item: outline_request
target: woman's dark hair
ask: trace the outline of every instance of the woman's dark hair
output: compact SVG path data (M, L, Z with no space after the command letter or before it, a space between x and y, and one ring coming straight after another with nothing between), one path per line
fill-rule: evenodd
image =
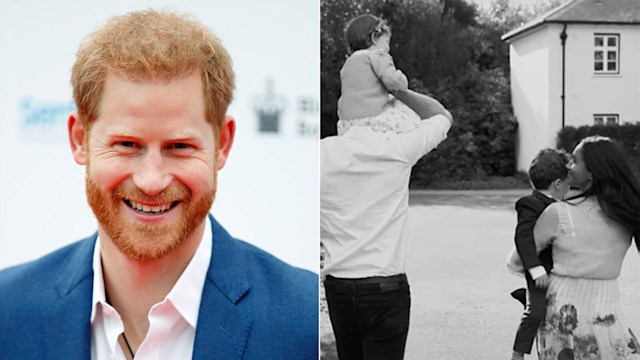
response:
M593 136L582 139L581 143L582 155L587 169L591 174L592 178L590 187L577 197L596 195L599 204L607 216L624 226L632 233L638 250L640 250L640 182L633 173L620 146L607 137L597 136Z
M361 15L351 20L346 27L345 36L351 53L360 50L369 48L373 42L373 38L377 38L384 33L391 34L390 29L382 19L370 14L364 14L366 15Z

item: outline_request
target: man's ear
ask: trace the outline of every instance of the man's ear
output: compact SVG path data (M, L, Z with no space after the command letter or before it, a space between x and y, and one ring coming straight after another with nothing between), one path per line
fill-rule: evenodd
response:
M218 136L217 143L218 150L216 156L216 165L218 171L223 168L225 164L232 146L234 138L236 128L235 121L232 116L226 116L221 127Z
M87 161L87 145L85 142L85 134L86 130L84 125L77 112L74 111L69 114L68 121L68 135L73 157L76 162L81 165L86 165Z

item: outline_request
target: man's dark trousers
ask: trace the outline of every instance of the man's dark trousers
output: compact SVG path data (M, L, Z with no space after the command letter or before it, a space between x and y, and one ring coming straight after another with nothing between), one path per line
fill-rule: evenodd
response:
M410 302L410 290L405 274L388 277L377 277L354 279L335 278L329 275L324 282L330 318L336 339L337 350L339 359L344 360L386 360L403 359L409 326Z

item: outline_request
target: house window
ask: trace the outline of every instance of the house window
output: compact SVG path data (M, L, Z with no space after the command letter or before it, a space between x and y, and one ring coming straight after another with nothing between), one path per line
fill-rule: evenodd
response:
M619 73L619 34L594 34L594 72L597 74L609 74L613 73L615 74Z
M594 125L615 125L619 124L619 115L617 114L594 114L593 118L594 120Z

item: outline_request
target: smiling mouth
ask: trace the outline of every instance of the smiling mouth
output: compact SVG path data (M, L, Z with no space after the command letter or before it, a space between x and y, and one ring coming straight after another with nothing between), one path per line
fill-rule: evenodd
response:
M157 205L152 206L140 203L129 199L123 198L125 204L132 209L145 214L161 214L168 211L172 208L180 202L178 201L168 202L168 203Z

